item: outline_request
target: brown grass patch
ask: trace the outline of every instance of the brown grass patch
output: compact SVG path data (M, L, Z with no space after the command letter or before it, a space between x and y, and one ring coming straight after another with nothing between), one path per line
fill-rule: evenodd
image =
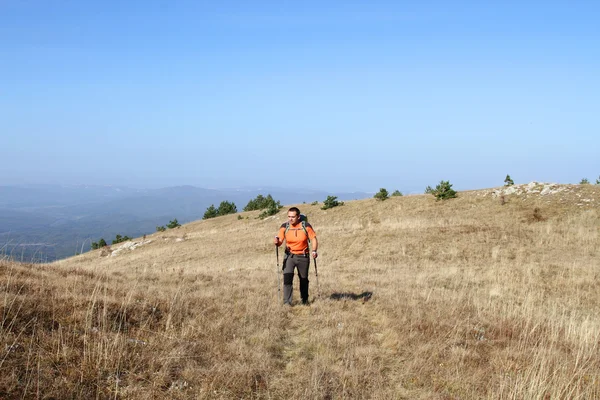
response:
M311 266L311 307L282 308L278 300L275 251L270 241L285 214L258 221L256 212L244 213L241 220L234 215L186 224L174 235L159 232L147 237L153 241L138 248L100 257L101 249L49 265L27 265L0 261L0 398L184 398L229 399L305 398L314 399L361 398L387 399L542 398L587 399L600 397L600 277L599 192L590 185L552 195L507 196L504 205L481 192L463 192L451 202L435 202L431 196L394 197L384 202L362 200L324 211L317 206L302 205L320 238L319 287Z

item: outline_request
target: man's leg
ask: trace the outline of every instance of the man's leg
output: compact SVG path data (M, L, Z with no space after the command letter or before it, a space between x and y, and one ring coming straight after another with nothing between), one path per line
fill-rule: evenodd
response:
M292 305L293 282L295 263L295 257L291 255L286 257L286 259L283 271L283 298L284 304L288 305Z
M308 304L309 292L309 281L308 276L310 260L308 254L307 256L298 258L298 272L300 284L300 292L303 304Z

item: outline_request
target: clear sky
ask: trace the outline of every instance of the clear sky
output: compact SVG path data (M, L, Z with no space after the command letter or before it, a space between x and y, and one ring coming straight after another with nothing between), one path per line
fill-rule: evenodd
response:
M149 187L189 184L204 187L261 186L299 186L312 189L377 191L381 187L419 193L426 187L447 179L459 190L501 186L507 173L519 184L533 181L577 183L584 177L594 183L600 174L600 1L470 1L354 1L80 1L0 0L0 184L39 183L131 185Z

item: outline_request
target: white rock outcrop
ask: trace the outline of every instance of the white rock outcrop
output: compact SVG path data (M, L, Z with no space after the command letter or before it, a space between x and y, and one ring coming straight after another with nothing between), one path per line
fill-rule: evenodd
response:
M144 241L137 242L131 241L127 241L122 244L118 247L113 249L111 256L115 256L119 254L119 253L123 251L128 250L132 251L141 246L149 243L153 241L151 240L142 240Z
M533 181L527 184L515 185L508 186L498 189L493 190L491 194L495 198L504 195L509 195L534 194L538 194L545 196L555 194L569 189L569 186L562 186L556 183L541 183Z

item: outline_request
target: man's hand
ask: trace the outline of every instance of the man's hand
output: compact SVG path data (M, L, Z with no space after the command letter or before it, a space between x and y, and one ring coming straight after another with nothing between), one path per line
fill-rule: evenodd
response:
M316 250L314 250L313 249L312 254L313 259L316 259L318 256L318 254Z
M281 245L281 241L280 243L279 237L276 236L274 239L274 243L276 246L280 246Z

